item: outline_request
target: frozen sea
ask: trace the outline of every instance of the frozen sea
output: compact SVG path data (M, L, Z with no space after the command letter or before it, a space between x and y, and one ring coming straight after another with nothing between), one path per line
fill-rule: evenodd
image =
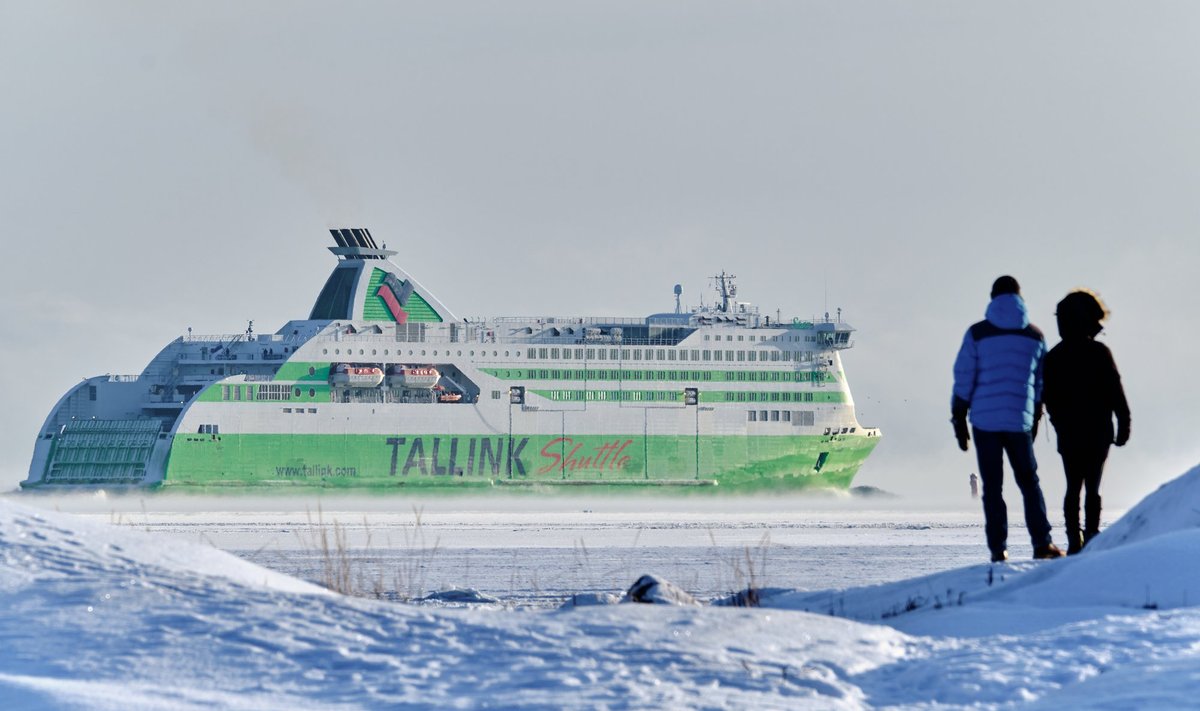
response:
M358 593L405 600L452 589L472 589L515 606L554 607L575 594L621 593L642 574L653 573L670 580L700 599L712 599L749 586L814 590L856 587L914 577L986 561L981 512L969 500L958 510L919 510L899 499L867 500L816 497L734 498L607 497L394 498L298 498L250 500L234 498L148 497L80 498L59 503L60 508L97 520L143 530L159 536L208 544L275 571L323 584L339 576ZM1030 557L1019 510L1013 512L1010 545L1014 559Z

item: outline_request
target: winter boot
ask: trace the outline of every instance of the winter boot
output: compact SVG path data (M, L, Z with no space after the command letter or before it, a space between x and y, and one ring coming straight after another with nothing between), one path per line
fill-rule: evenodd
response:
M1033 559L1055 559L1065 556L1064 552L1052 543L1050 543L1043 546L1039 546L1034 549L1033 554Z
M991 562L995 563L1006 562L1008 559L1008 555L1006 549L1001 549L996 551L992 551L991 556Z
M1089 529L1083 532L1083 541L1082 545L1085 547L1092 539L1099 535L1099 530Z
M1074 555L1080 552L1084 546L1084 539L1082 533L1078 528L1068 529L1066 534L1068 544L1067 555Z

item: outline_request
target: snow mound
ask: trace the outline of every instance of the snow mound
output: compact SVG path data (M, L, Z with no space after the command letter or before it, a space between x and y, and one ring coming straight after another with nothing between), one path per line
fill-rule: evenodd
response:
M714 600L710 603L715 606L738 607L759 607L763 600L776 596L792 592L790 589L771 587L762 588L754 587L748 587L725 597Z
M1017 585L992 597L1012 603L1056 608L1081 606L1156 609L1172 609L1200 604L1200 529L1174 531L1144 540L1137 540L1113 549L1070 558L1062 565L1044 567L1054 575L1043 575L1022 585Z
M677 708L858 709L867 701L855 677L903 658L912 641L896 630L800 613L657 605L606 605L535 613L510 611L484 605L418 606L344 597L245 563L221 552L138 531L85 523L70 516L37 512L0 500L0 708L117 710L144 709L444 708Z
M439 603L463 605L471 604L492 605L499 605L503 601L472 588L453 588L445 590L433 592L419 599L418 602L429 603Z
M1086 547L1083 554L1052 561L1019 561L1000 564L982 564L874 586L811 592L786 591L760 595L759 604L764 607L807 611L862 621L887 624L907 633L962 636L1034 633L1109 614L1129 615L1132 611L1188 608L1200 604L1200 466L1153 492Z
M296 593L326 595L332 594L326 589L259 566L212 547L172 540L169 545L138 531L92 523L70 515L25 508L7 499L0 499L0 543L4 551L0 564L0 591L34 580L65 579L81 575L118 575L132 581L159 576L194 578L198 576L223 578L233 583Z
M578 607L585 607L609 605L614 605L620 603L621 597L611 593L597 592L599 593L580 593L574 594L561 605L559 609L570 609Z
M640 577L627 591L621 602L632 603L641 603L662 605L695 606L700 604L693 596L669 581L654 575L647 574Z
M1088 543L1083 552L1090 554L1180 530L1200 528L1200 465L1164 485L1146 497L1117 521Z

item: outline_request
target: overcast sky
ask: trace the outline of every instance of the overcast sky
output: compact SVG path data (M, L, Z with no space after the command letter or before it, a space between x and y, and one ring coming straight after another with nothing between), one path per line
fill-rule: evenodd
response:
M982 317L992 279L1006 272L1018 277L1034 318L1055 344L1054 303L1076 285L1096 288L1114 311L1104 338L1116 355L1133 411L1133 440L1111 456L1104 487L1108 503L1129 503L1200 460L1196 270L1200 263L1200 10L1196 3L1022 2L350 3L0 2L0 228L2 235L0 490L24 479L37 429L62 392L86 375L136 372L189 325L198 333L269 331L307 314L332 265L328 226L365 226L458 315L640 315L670 309L677 281L691 305L719 269L738 274L742 297L771 312L808 316L839 307L860 332L844 360L863 423L883 428L884 439L857 479L920 500L965 496L975 457L957 452L948 421L951 365L966 326ZM1051 510L1062 500L1062 471L1051 439L1041 439L1037 448Z

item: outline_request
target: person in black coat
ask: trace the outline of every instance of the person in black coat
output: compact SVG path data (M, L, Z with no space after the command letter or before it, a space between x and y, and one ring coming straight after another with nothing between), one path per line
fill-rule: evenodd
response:
M1057 304L1057 319L1061 340L1046 356L1044 366L1044 404L1056 433L1067 481L1064 509L1068 541L1068 555L1077 553L1098 533L1101 512L1100 481L1110 445L1124 446L1130 437L1130 411L1113 356L1105 345L1095 340L1108 313L1101 301L1091 292L1077 289ZM1086 489L1084 527L1080 526L1080 488Z

